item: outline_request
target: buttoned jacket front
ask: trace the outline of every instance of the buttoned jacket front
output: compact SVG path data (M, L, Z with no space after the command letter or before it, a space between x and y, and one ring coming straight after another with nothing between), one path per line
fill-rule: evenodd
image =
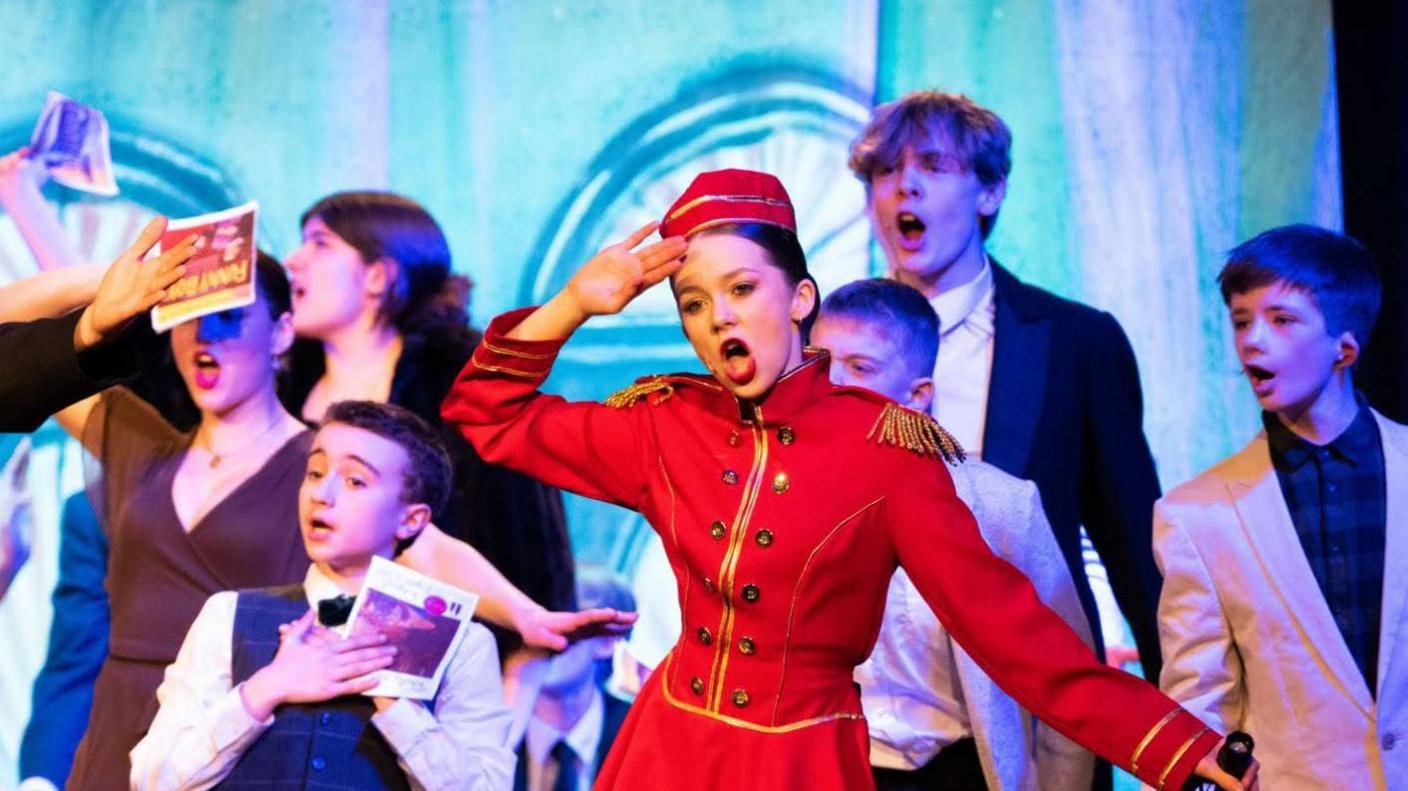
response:
M1147 684L1094 662L1086 645L1039 600L1025 576L989 550L936 454L915 452L927 445L915 417L875 393L830 385L827 355L818 353L781 379L760 402L739 401L710 378L688 375L653 378L604 405L569 402L537 392L562 342L510 340L504 334L528 313L520 310L497 318L444 404L443 415L472 441L487 460L521 470L553 485L640 511L660 535L676 578L684 628L680 640L644 688L599 779L599 787L740 783L752 788L866 787L870 784L865 727L851 673L869 652L879 628L889 579L901 564L955 640L1020 703L1050 724L1152 781L1181 781L1218 738Z

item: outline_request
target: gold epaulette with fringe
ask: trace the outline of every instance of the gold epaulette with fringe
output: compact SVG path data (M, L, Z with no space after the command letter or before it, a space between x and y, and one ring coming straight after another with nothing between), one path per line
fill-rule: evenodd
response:
M882 444L903 448L922 454L941 458L951 464L956 464L966 460L966 454L957 440L929 415L890 402L884 408L866 438Z
M635 405L640 399L658 392L661 396L653 402L657 404L666 400L673 394L674 388L672 383L661 377L653 377L633 384L609 396L605 401L605 405L615 408L628 408Z

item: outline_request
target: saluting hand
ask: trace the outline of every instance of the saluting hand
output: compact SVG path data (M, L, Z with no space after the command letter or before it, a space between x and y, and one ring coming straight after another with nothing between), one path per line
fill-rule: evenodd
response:
M569 336L591 316L617 314L633 299L646 289L662 281L679 269L688 246L683 238L676 237L662 240L639 249L634 249L658 227L653 221L637 230L620 243L606 247L579 269L564 289L507 333L508 338L531 341L561 339Z
M167 289L185 274L184 264L193 255L195 235L190 236L149 262L142 258L157 244L166 228L167 218L158 217L149 222L132 246L117 258L104 274L93 302L86 307L75 330L75 348L80 351L101 342L123 328L130 320L155 306L165 298Z
M571 278L565 290L584 317L618 314L627 304L646 289L660 282L678 270L687 245L682 237L667 238L634 251L659 225L653 222L642 227L621 242L605 248L592 258Z

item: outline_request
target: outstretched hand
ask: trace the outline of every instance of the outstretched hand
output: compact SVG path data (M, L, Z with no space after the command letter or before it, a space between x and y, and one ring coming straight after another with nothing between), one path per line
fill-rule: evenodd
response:
M683 237L670 237L635 250L659 225L653 222L640 228L621 242L604 248L574 274L565 289L584 319L593 316L618 314L627 304L646 289L662 281L679 269L688 245Z
M558 612L537 608L519 615L514 626L527 646L556 652L566 649L571 642L597 636L619 636L628 633L638 616L633 612L623 612L609 608L598 608L572 612Z
M1253 759L1246 773L1240 778L1236 778L1220 768L1217 763L1217 756L1226 740L1224 739L1212 748L1199 762L1194 770L1195 774L1214 784L1223 791L1255 791L1259 788L1257 777L1259 765L1257 761Z
M143 257L159 242L167 224L166 217L157 217L147 225L132 246L117 258L104 274L94 301L85 308L75 331L75 348L81 351L111 337L135 317L159 304L166 295L166 290L186 273L184 265L194 253L195 235L189 236L152 260L144 261Z

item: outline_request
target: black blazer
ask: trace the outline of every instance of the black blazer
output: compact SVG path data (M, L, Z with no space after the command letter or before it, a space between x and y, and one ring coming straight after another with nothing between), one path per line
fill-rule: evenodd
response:
M1111 315L1025 284L994 262L995 338L982 459L1010 473L1035 482L1098 643L1103 646L1097 611L1081 557L1079 527L1084 526L1104 562L1115 597L1133 630L1146 678L1156 683L1161 663L1156 614L1161 578L1152 555L1152 504L1161 495L1152 457L1142 429L1142 396L1135 356L1123 330Z
M604 712L602 731L596 755L596 771L599 773L630 708L631 704L620 699L603 690ZM527 791L526 739L517 746L517 763L514 782L514 791Z
M63 317L20 323L0 324L0 365L5 372L0 378L0 432L31 432L52 414L135 373L138 365L136 356L128 343L118 340L76 354L73 344L74 330L81 312L75 312Z

